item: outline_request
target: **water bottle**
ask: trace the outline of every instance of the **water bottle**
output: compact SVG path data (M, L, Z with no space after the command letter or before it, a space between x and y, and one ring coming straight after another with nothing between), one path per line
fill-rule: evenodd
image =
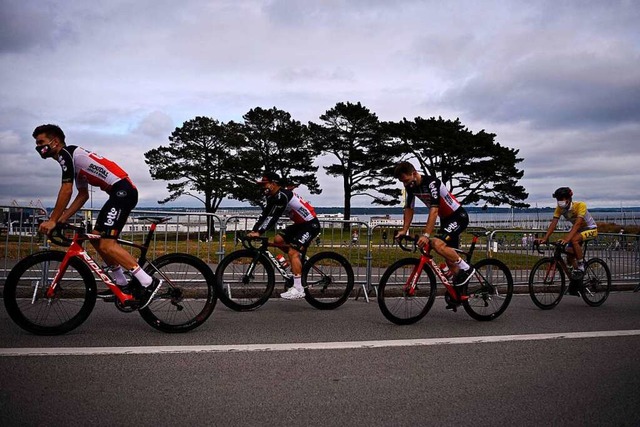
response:
M453 273L450 269L446 263L440 263L439 267L444 276L448 279L450 279L453 277Z
M279 254L276 257L276 259L280 265L282 269L286 269L289 265L288 261L286 259L283 255Z

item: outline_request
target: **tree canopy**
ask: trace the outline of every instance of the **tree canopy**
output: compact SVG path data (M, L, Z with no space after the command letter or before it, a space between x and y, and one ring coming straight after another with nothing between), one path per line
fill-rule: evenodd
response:
M322 124L309 123L309 129L315 145L321 152L331 155L337 162L323 167L328 175L342 178L344 202L344 220L350 219L351 199L357 196L366 196L371 198L374 204L387 205L396 203L395 198L400 194L390 174L381 173L385 168L389 168L395 156L386 149L386 136L376 115L359 103L339 103L320 117Z
M265 172L276 172L286 181L295 185L305 185L312 194L318 194L322 192L317 181L317 173L318 167L313 165L319 151L309 142L307 128L298 121L293 120L290 114L274 107L270 109L263 109L258 107L251 110L243 116L244 124L240 126L239 130L244 140L239 156L241 163L241 168L238 173L238 184L234 191L234 197L240 200L245 200L254 205L259 205L263 202L262 197L256 189L255 180Z
M529 196L523 187L517 184L525 172L516 168L523 159L517 157L519 150L504 147L495 141L496 135L482 130L474 134L465 127L459 120L445 120L440 117L425 119L417 116L412 122L405 119L398 123L390 122L384 124L391 138L389 151L401 153L400 158L407 159L415 158L419 165L426 173L438 177L463 205L477 204L482 201L488 204L497 206L506 204L515 207L527 207L528 204L521 202Z
M183 123L182 127L176 128L168 138L170 142L168 146L161 146L145 153L145 161L149 167L151 176L155 180L166 180L169 196L157 202L162 204L175 200L184 195L195 198L204 204L206 213L215 213L223 199L232 192L234 184L234 172L240 167L236 154L242 142L233 123L225 124L207 117L198 117Z

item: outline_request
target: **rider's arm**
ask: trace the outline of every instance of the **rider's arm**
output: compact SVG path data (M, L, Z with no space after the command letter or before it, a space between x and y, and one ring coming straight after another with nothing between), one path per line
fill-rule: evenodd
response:
M262 234L275 226L275 225L287 206L288 200L285 194L279 191L275 196L269 198L265 207L260 217L255 224L252 231Z
M73 191L73 183L63 183L59 191L55 206L50 216L49 220L51 221L58 222L71 198Z
M405 207L403 211L403 226L402 230L397 234L399 235L406 235L408 231L414 215L414 209L411 207Z
M551 222L545 235L540 241L544 243L545 242L547 242L549 238L554 231L556 227L559 220L559 218L554 217Z
M79 188L77 196L71 204L63 213L59 218L59 222L65 222L77 212L86 202L89 198L89 193L88 188Z
M585 222L583 217L578 217L574 223L571 229L567 235L562 239L565 243L571 241L576 234L580 232L580 230L585 226Z
M434 231L436 221L438 217L439 209L437 206L430 208L428 217L426 225L424 231L425 234L432 235Z

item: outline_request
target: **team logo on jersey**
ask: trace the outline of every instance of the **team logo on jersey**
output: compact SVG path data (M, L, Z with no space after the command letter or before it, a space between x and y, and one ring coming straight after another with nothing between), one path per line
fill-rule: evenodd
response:
M429 188L431 193L431 197L434 199L437 199L438 197L438 189L435 182L431 182L430 184L429 182Z
M63 171L66 172L68 168L67 167L65 159L61 156L60 156L58 160L59 164L60 164Z
M126 197L127 195L127 191L125 190L120 190L116 192L116 196L119 197Z
M108 171L104 168L100 166L94 164L90 164L87 171L103 179L107 177L108 175Z

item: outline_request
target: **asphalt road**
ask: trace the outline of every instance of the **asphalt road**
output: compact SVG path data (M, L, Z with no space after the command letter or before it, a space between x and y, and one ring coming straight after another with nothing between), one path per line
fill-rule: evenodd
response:
M603 306L591 309L581 299L567 296L554 311L537 310L526 295L517 295L503 316L492 322L476 322L462 310L455 313L446 310L440 297L429 314L415 325L394 326L381 315L375 302L349 301L335 312L316 311L304 301L272 300L254 312L236 314L219 303L212 316L202 327L186 334L166 335L151 328L136 314L122 314L109 304L100 302L86 323L67 335L56 337L33 336L17 328L0 307L0 426L204 425L365 425L369 426L436 425L640 425L640 293L613 293ZM29 355L7 355L19 348ZM85 354L105 348L109 354ZM55 355L35 355L48 350Z

